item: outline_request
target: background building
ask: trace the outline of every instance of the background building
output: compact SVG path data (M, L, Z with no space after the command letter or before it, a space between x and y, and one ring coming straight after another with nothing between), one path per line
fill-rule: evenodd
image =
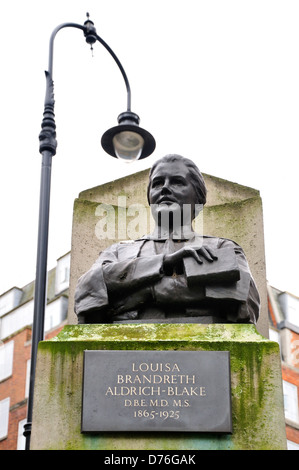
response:
M283 387L287 437L288 443L288 448L292 450L299 450L299 415L298 411L299 375L299 298L287 292L283 292L268 285L269 331L269 338L275 341L279 342L282 362L282 369Z
M26 421L31 349L31 328L33 316L33 305L34 281L22 288L14 287L0 296L0 450L23 450L25 446L25 439L23 435L23 426ZM286 427L289 450L299 450L299 420L298 403L299 381L299 299L293 295L276 289L268 285L268 304L270 329L269 334L270 339L279 342L281 351ZM45 321L45 338L49 339L57 334L67 322L68 298L70 263L70 252L58 259L56 267L48 272L48 284L47 303Z
M34 291L34 281L21 289L14 287L0 296L0 450L25 450L25 439L23 435L23 426L26 421L29 386L31 347L31 339L34 303L33 299ZM47 304L45 314L45 335L46 339L53 337L61 330L66 322L68 302L68 294L70 263L70 252L57 260L57 267L48 272Z

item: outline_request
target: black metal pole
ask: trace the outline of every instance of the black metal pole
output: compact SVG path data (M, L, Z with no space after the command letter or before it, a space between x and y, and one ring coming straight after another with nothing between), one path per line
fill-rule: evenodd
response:
M33 402L35 376L37 353L38 343L44 339L44 327L45 305L46 293L47 271L48 238L49 220L50 191L51 175L52 153L48 151L43 152L41 173L40 196L39 221L38 234L37 260L36 273L35 289L34 312L32 334L31 364L30 373L30 379L27 414L27 422L24 427L24 435L26 438L26 450L30 450L30 442L32 422Z
M27 415L27 422L24 426L24 435L26 439L26 450L30 450L30 444L32 421L34 391L35 375L38 343L44 339L44 324L46 300L47 280L48 237L49 229L50 195L52 158L56 153L57 142L56 139L56 128L54 110L54 97L53 82L50 74L46 71L46 91L44 112L42 124L42 129L39 136L40 144L39 150L42 155L39 212L37 253L36 274L35 285L33 322L31 344L32 342L30 376Z

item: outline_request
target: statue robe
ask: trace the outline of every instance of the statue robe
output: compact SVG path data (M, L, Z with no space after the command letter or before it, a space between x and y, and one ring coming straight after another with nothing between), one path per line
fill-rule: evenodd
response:
M79 278L75 294L75 310L79 323L154 322L177 323L181 322L218 323L236 322L243 323L256 323L259 315L260 300L256 285L252 277L244 252L240 246L228 239L198 235L194 233L188 240L163 239L150 235L137 240L117 243L104 250L89 271ZM190 258L186 258L186 264L177 272L165 273L163 267L163 255L179 249L186 243L212 248L219 259L212 262L205 261L201 264ZM230 259L226 258L230 252Z

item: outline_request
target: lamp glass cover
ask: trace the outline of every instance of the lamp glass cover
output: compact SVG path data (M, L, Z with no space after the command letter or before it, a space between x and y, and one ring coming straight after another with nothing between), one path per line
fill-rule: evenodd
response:
M131 131L123 131L113 136L113 143L115 151L116 157L127 162L137 161L141 155L144 144L144 140L142 136L135 132Z

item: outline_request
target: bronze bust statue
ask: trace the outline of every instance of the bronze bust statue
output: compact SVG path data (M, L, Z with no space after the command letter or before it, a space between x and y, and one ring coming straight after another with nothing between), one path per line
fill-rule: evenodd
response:
M155 224L154 232L139 239L115 244L103 251L91 269L79 279L75 295L75 310L79 323L129 323L134 322L181 323L256 323L259 315L260 300L258 292L242 248L229 239L198 235L191 226L193 220L206 202L206 188L204 180L197 166L190 160L177 155L167 155L154 164L149 175L148 198Z

